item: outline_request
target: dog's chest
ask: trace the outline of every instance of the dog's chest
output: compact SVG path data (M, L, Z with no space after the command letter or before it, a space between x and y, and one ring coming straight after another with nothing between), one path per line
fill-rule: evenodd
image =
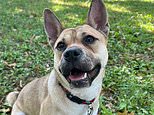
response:
M56 115L97 115L98 108L99 104L97 102L99 101L95 100L97 101L91 105L91 108L89 105L77 104L73 102L68 102L64 101L67 103L57 103L56 109L54 110L59 110L54 112L58 114ZM69 99L68 101L70 101ZM60 108L59 106L60 104Z
M56 115L63 115L61 114L65 115L96 115L96 111L94 110L90 111L89 107L85 105L85 106L80 105L80 107L74 107L76 106L68 108L66 105L66 108L56 113L59 113ZM64 114L64 113L65 113L66 114Z

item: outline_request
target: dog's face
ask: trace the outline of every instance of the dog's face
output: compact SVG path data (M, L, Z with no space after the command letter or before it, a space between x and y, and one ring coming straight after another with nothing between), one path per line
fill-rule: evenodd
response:
M107 46L108 24L106 10L104 5L101 0L93 0L89 11L87 24L75 28L63 29L60 23L53 13L50 10L46 9L44 13L45 23L45 27L47 35L48 35L49 41L53 48L54 52L54 66L60 75L59 76L62 81L62 82L70 84L71 87L78 88L89 87L100 72L102 67L103 69L107 63L108 55L106 46Z
M70 29L65 29L58 38L54 45L55 65L58 70L64 76L66 80L70 83L71 87L79 87L77 88L83 87L87 87L91 85L92 81L96 78L100 71L101 67L105 66L107 62L107 54L106 43L106 39L102 34L91 27L87 25L84 25L79 27Z

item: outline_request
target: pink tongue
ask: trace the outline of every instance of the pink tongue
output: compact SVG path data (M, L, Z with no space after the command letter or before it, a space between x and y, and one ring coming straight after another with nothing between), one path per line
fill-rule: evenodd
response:
M69 78L71 81L76 81L80 80L84 77L84 73L80 73L82 74L72 75L70 75Z

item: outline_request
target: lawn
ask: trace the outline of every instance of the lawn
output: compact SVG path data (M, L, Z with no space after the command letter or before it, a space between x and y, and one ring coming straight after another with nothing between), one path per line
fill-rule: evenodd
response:
M106 77L104 78L102 95L100 99L100 109L101 115L126 115L127 111L131 115L154 115L154 0L104 0L109 13L109 20L111 28L108 40L109 60L106 69ZM9 115L10 113L8 106L4 101L6 96L10 91L19 90L27 83L36 77L40 77L50 72L53 66L53 54L49 45L48 45L43 26L43 17L42 13L45 7L53 10L59 18L65 27L74 27L83 24L85 21L89 5L90 5L90 0L51 0L0 0L0 115Z

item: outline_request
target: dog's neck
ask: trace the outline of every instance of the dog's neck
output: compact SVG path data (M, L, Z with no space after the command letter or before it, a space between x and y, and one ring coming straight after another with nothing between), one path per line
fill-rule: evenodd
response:
M61 81L61 82L59 80L57 72L53 69L53 70L50 75L48 81L48 91L51 98L52 100L54 97L53 103L57 105L55 106L62 106L61 111L67 111L67 114L70 115L74 114L75 115L79 115L82 111L82 115L86 115L89 110L90 105L93 109L93 115L96 115L98 111L99 103L99 96L101 91L102 85L103 72L103 68L101 71L102 73L99 73L99 74L96 79L95 79L90 87L86 88L74 88L72 89L66 85ZM67 98L66 94L63 90L61 86L60 87L59 82L62 83L65 85L62 86L67 86L64 88L67 88L72 95L76 96L81 99L90 101L95 98L95 100L89 105L83 104L79 104L75 103L69 99Z
M94 98L91 100L85 100L73 95L74 94L70 94L72 93L70 92L65 88L63 87L61 83L59 83L59 84L66 95L69 100L78 104L83 104L88 105L92 104L95 100L95 98Z

